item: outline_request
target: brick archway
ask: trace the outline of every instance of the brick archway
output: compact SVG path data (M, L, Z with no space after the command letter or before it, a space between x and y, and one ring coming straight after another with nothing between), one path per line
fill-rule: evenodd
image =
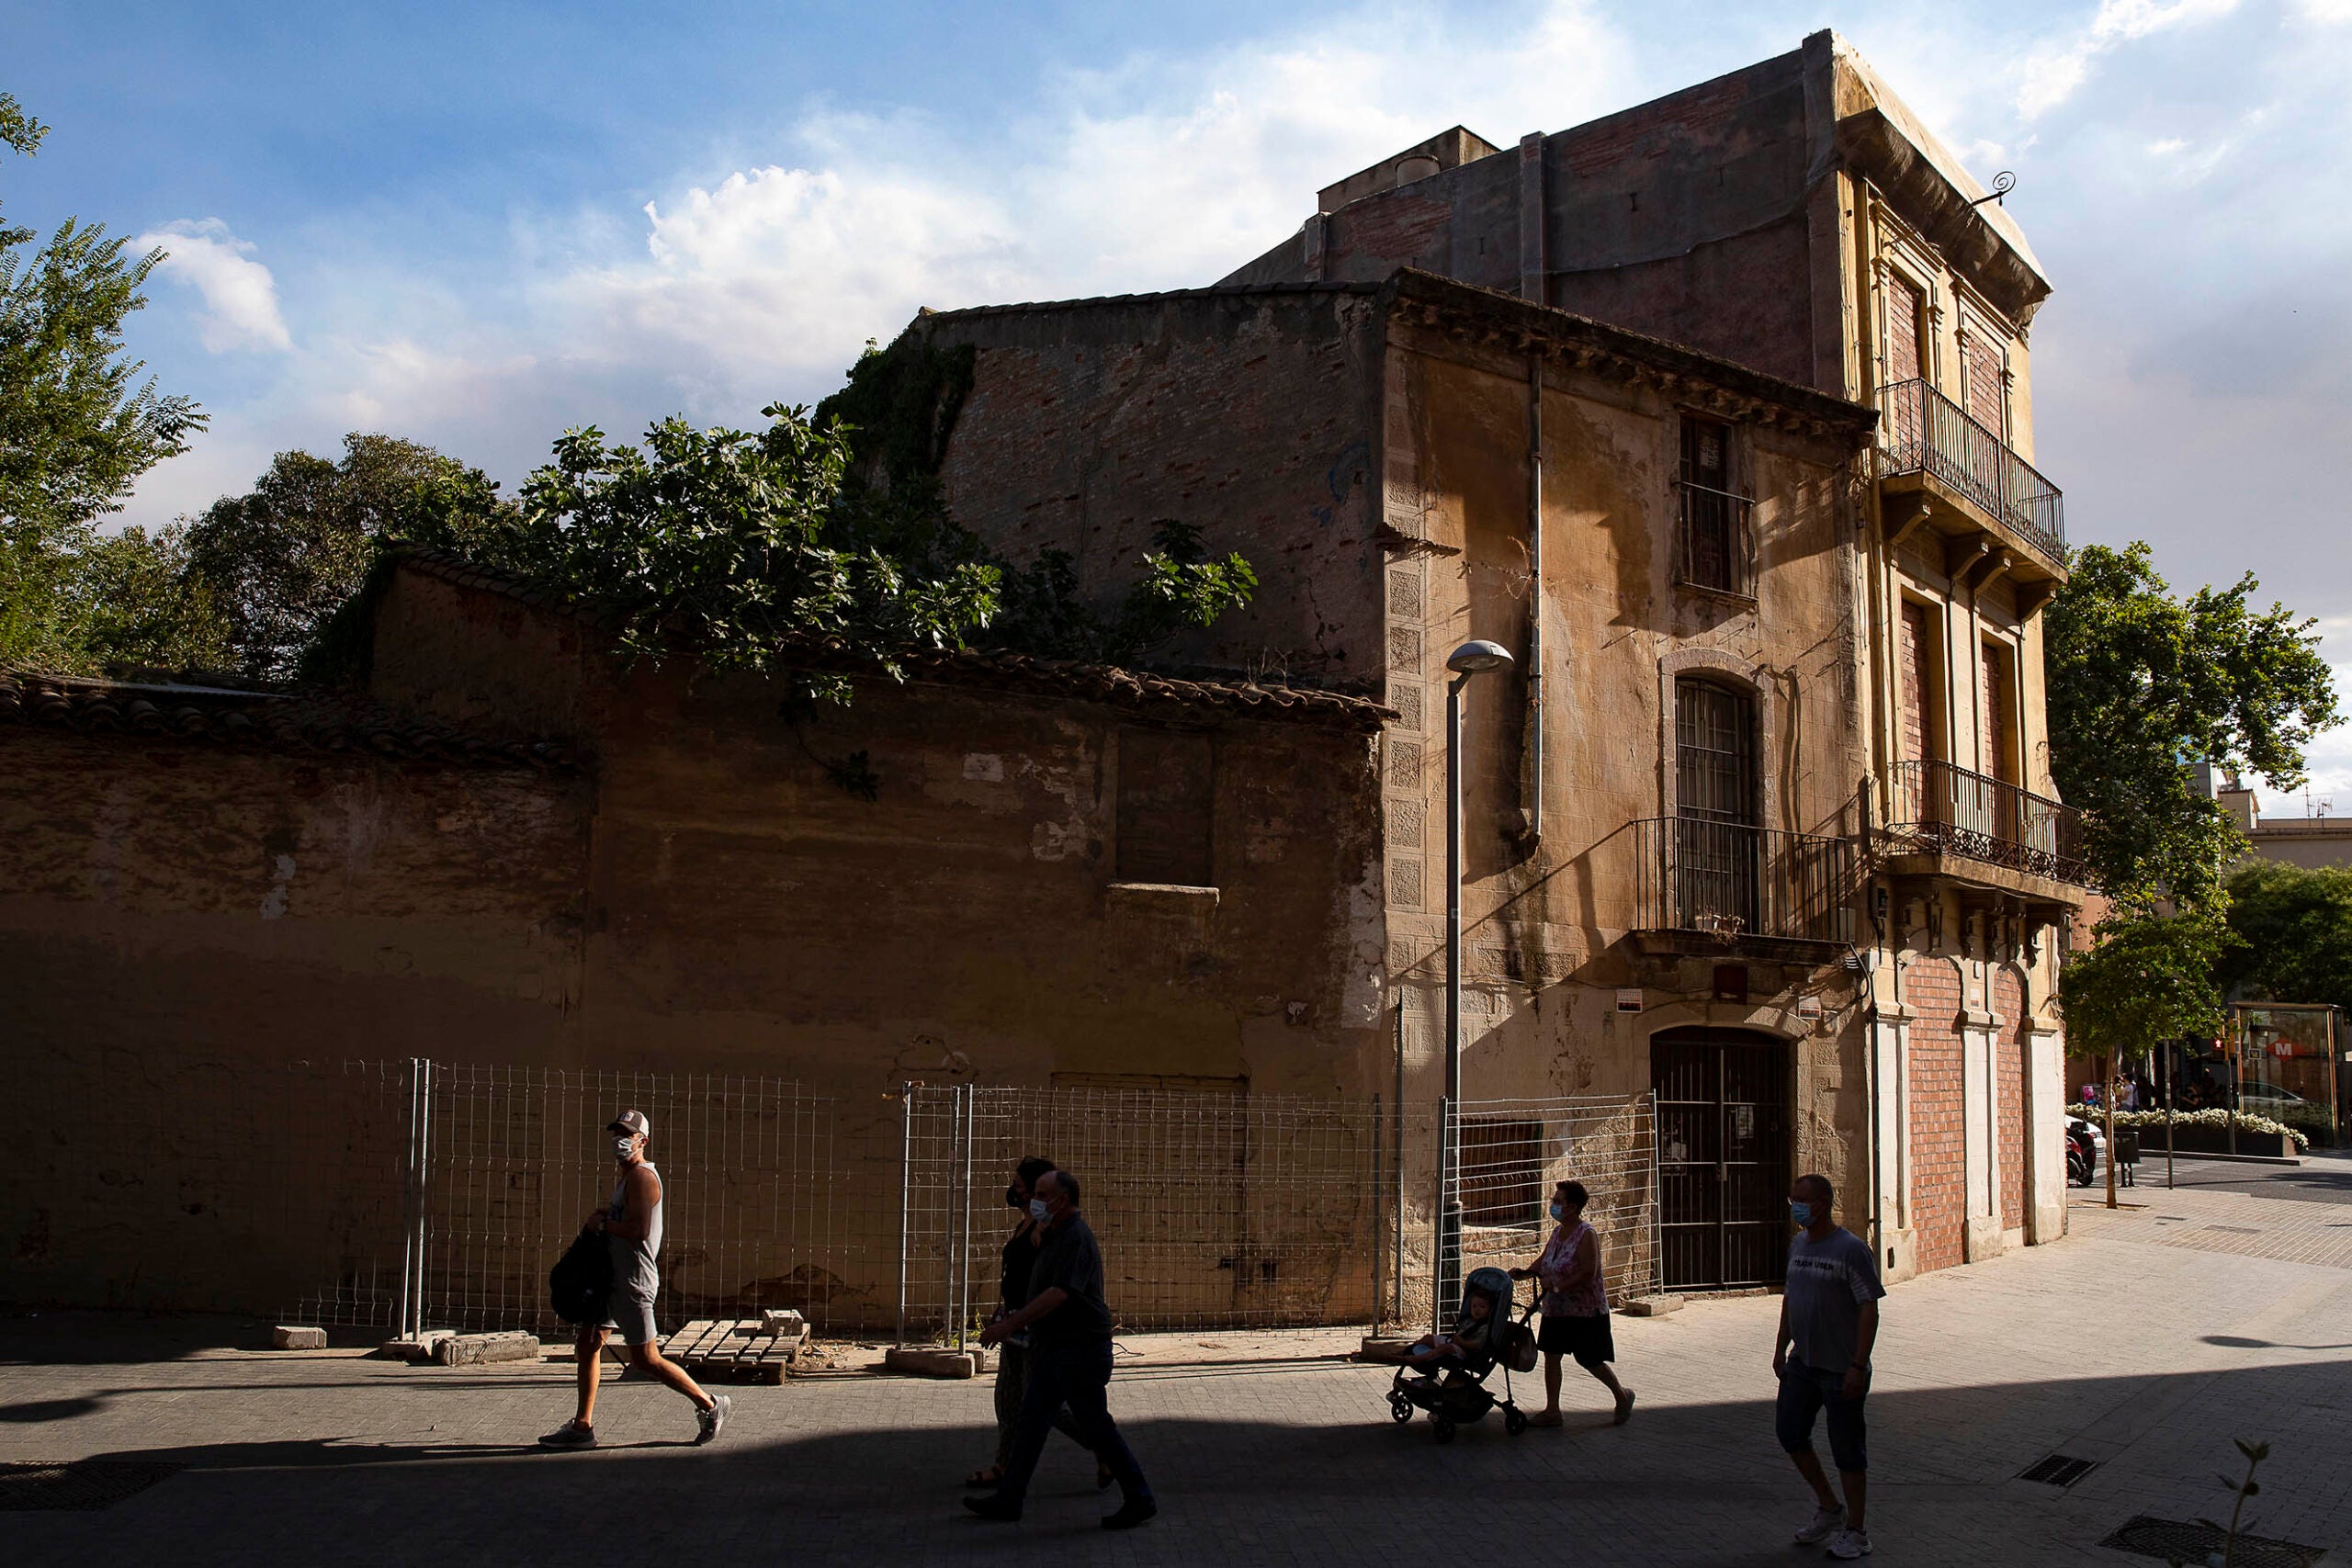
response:
M1905 978L1906 1005L1913 1015L1909 1027L1909 1128L1912 1161L1912 1221L1919 1272L1957 1266L1965 1261L1966 1197L1965 1100L1962 1035L1962 985L1956 964L1942 957L1919 957L1908 967Z

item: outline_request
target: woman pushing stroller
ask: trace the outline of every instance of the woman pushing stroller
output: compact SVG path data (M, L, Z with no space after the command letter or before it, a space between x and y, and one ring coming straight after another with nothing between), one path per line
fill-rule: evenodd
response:
M1555 1427L1564 1424L1559 1405L1563 1356L1573 1359L1613 1394L1615 1425L1628 1421L1636 1395L1621 1384L1609 1364L1615 1358L1599 1235L1582 1218L1590 1195L1582 1184L1570 1179L1558 1183L1549 1210L1557 1225L1541 1255L1531 1266L1510 1270L1512 1280L1533 1278L1539 1282L1541 1323L1536 1347L1544 1355L1547 1402L1544 1410L1529 1417L1531 1426Z

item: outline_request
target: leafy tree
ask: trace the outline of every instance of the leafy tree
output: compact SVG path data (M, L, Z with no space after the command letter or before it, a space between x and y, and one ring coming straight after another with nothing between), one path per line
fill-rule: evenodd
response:
M882 671L899 677L908 648L958 646L994 616L1001 572L933 520L846 485L850 442L842 426L815 427L799 407L771 406L765 431L699 430L675 417L650 427L644 448L609 444L594 427L567 433L508 508L486 490L443 485L420 493L413 533L420 541L447 545L590 605L608 619L628 658L692 654L712 669L787 672L810 643L864 651ZM844 700L849 682L840 674L803 675L810 695Z
M2228 923L2240 941L2221 970L2222 984L2237 993L2257 1000L2328 1003L2352 1010L2352 866L2308 868L2254 859L2241 864L2230 877Z
M416 488L429 479L455 489L487 480L429 447L384 434L347 434L339 463L304 451L279 452L248 493L216 501L185 530L188 590L208 599L225 626L235 668L254 678L283 678L292 674L331 615L357 591L375 557L376 542L398 532L414 509Z
M93 668L96 660L86 618L92 598L76 582L96 541L96 520L115 510L141 473L182 450L206 417L186 398L162 395L124 354L122 321L147 302L141 290L164 252L127 258L123 240L107 238L103 226L66 220L45 246L28 254L33 231L0 221L0 661L71 671ZM23 156L36 152L48 130L0 94L0 144Z
M1142 558L1143 570L1114 615L1103 615L1080 599L1074 565L1067 551L1046 550L1028 568L1006 571L1003 618L992 630L990 641L1046 657L1124 664L1141 660L1188 627L1210 626L1227 611L1248 604L1258 581L1254 570L1238 552L1216 561L1207 557L1198 527L1167 519L1154 525L1154 548Z
M92 664L105 670L144 669L160 672L220 671L235 666L235 632L204 584L191 576L187 526L175 524L151 534L137 525L92 539L79 554L71 584L81 646Z
M2257 613L2248 604L2257 583L2250 574L2227 591L2207 587L2182 602L2156 572L2144 542L2119 550L2092 545L2075 555L2070 579L2046 611L2045 649L2053 775L2064 796L2086 813L2086 852L2102 889L2126 912L2221 906L2222 869L2242 848L2242 839L2214 802L2196 793L2181 763L2190 758L2259 774L2275 788L2290 788L2303 776L2303 743L2341 720L2336 696L2310 621L2277 604Z
M2108 1147L2114 1147L2113 1108L2126 1065L2139 1060L2162 1042L2190 1036L2211 1038L2222 1030L2227 1012L2213 976L2237 941L2225 921L2209 908L2193 908L2172 914L2145 913L2110 918L2098 923L2092 948L2067 955L2061 970L2060 993L2070 1045L2105 1062ZM2109 1161L2109 1206L2115 1204L2113 1160Z

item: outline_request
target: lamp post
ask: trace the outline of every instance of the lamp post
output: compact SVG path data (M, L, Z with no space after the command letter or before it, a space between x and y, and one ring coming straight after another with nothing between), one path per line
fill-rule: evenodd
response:
M1462 865L1463 692L1472 678L1481 672L1510 668L1514 660L1503 647L1489 640L1472 640L1456 649L1445 661L1453 677L1448 685L1447 782L1447 903L1444 1100L1440 1122L1441 1222L1440 1256L1436 1270L1439 1315L1458 1292L1463 1221L1456 1130L1461 1095Z

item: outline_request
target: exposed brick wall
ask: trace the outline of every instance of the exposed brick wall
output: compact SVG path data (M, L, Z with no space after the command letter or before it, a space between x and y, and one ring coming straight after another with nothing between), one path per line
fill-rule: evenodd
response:
M1906 1000L1915 1016L1910 1026L1910 1133L1912 1172L1912 1222L1917 1240L1918 1267L1922 1272L1962 1264L1966 1202L1962 1049L1958 1029L1962 1005L1961 983L1952 964L1942 958L1918 958L1905 972Z
M2001 1181L1999 1214L2005 1228L2023 1227L2028 1222L2026 1168L2026 1010L2022 984L2015 973L2004 967L1996 978L1994 1011L2004 1021L1996 1043L1994 1080Z
M1069 552L1089 601L1112 608L1135 581L1159 520L1197 525L1212 552L1241 552L1261 580L1253 602L1155 657L1319 677L1376 678L1382 667L1380 553L1371 546L1377 521L1372 438L1377 428L1381 324L1368 295L1322 291L1283 295L1186 296L958 314L928 320L923 328L936 342L977 346L976 381L954 428L941 476L954 515L1013 561L1025 564L1048 548Z

